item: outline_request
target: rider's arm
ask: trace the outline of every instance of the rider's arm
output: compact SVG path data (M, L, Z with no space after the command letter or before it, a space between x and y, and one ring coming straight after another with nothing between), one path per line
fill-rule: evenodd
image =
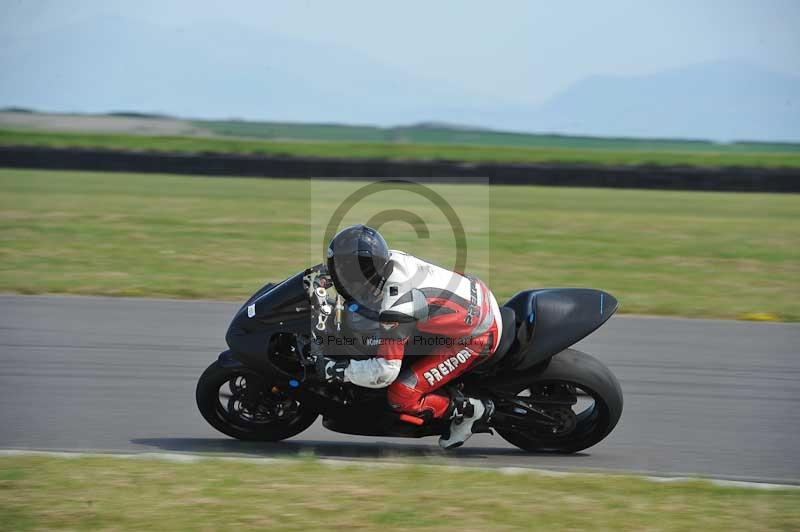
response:
M344 373L345 378L345 382L350 382L359 386L370 388L381 388L389 386L397 377L400 371L401 365L401 359L388 359L380 357L376 357L363 360L351 360Z
M378 388L389 386L397 377L400 371L406 344L418 321L427 319L427 306L424 295L419 291L403 285L402 281L408 278L407 255L401 254L393 259L395 266L384 287L379 318L379 343L376 357L363 360L351 360L344 372L344 380L363 387Z
M379 388L389 386L397 377L400 371L406 343L409 337L413 322L407 321L403 323L395 321L387 321L398 317L390 315L381 315L379 342L376 357L363 360L351 360L344 374L345 380L362 387Z

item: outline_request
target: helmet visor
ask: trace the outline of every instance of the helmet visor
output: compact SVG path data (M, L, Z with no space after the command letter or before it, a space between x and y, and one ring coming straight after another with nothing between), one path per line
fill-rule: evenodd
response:
M355 300L358 304L374 309L380 302L384 279L383 274L383 265L378 263L370 253L359 252L354 254L337 257L335 261L329 261L329 269L337 289L344 298Z

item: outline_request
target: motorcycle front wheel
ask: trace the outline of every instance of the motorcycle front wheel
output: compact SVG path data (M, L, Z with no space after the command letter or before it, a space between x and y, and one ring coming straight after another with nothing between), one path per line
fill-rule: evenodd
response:
M222 433L240 440L273 442L289 438L303 431L313 424L317 417L317 413L307 411L297 400L275 388L261 375L245 367L222 367L215 361L201 375L196 388L196 400L198 408L206 421Z

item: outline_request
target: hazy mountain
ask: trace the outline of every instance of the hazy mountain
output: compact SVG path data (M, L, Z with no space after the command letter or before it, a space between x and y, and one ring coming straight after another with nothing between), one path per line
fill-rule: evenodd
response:
M639 77L595 76L575 84L539 106L524 105L417 77L390 67L348 49L295 39L235 26L210 24L188 28L165 27L114 16L86 20L37 34L19 32L0 34L0 106L27 107L51 111L102 112L121 110L192 117L388 125L428 122L434 124L467 124L496 129L588 135L771 140L800 140L800 80L735 62L696 65L677 70Z
M102 112L121 108L193 117L386 123L407 123L420 107L435 107L456 101L453 90L386 67L348 49L295 40L242 27L206 25L180 29L159 26L108 15L40 34L0 39L0 67L5 74L0 79L0 104L60 111Z
M594 135L686 137L721 139L800 140L800 79L768 71L742 63L726 62L698 65L648 76L632 77L601 76L591 77L572 86L524 117L516 126L525 129Z

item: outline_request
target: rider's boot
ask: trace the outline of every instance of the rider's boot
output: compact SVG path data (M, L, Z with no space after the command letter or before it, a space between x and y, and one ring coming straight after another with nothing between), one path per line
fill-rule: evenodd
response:
M490 400L483 400L471 398L461 397L453 399L452 420L448 431L439 438L439 445L444 449L453 449L459 447L476 432L488 432L488 422L494 412L494 403Z

